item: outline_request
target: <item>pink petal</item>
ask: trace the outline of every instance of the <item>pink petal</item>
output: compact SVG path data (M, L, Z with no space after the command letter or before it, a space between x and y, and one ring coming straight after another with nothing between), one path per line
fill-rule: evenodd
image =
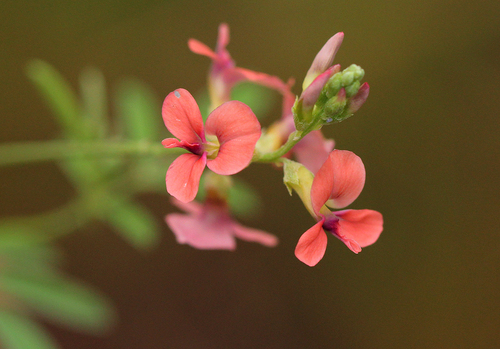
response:
M217 47L217 51L218 53L224 50L229 43L230 40L229 27L226 23L221 23L219 26L218 30Z
M236 242L230 231L230 225L225 224L220 226L207 224L207 221L201 216L193 216L173 213L166 216L165 220L175 235L178 243L183 244L188 244L193 247L199 249L217 249L234 250L236 247Z
M335 65L324 72L315 78L310 84L302 93L299 100L302 100L302 108L306 111L312 109L318 98L323 88L330 78L336 73L340 71L340 65Z
M218 60L218 55L211 49L206 45L195 39L189 39L188 42L188 46L190 50L194 53L201 55L206 56L214 60Z
M212 160L208 160L207 166L213 171L222 175L232 175L244 169L251 161L256 143L260 137L261 133L261 129L260 124L251 109L243 103L238 101L231 101L225 103L217 108L208 116L205 127L207 135L215 135L219 141L220 147L216 158Z
M265 246L269 247L273 247L277 245L278 241L277 237L261 230L246 227L234 222L232 226L233 228L234 236L235 236L243 240L253 242L257 242Z
M295 256L301 261L307 265L312 267L318 263L323 257L325 253L327 245L327 237L322 227L325 220L324 218L317 223L303 234L300 238L296 247L295 252Z
M203 205L195 201L188 202L186 203L178 200L174 198L171 198L170 202L175 206L180 209L186 212L193 214L199 214L201 213L203 209Z
M379 237L383 229L383 217L381 213L373 210L364 209L362 210L348 210L333 212L340 219L338 223L338 234L348 239L351 239L358 243L360 247L364 247L373 244Z
M338 150L333 150L314 178L311 190L311 198L313 209L317 215L320 209L328 200L332 207L341 208L350 204L358 197L362 190L365 182L366 175L364 165L359 157L350 151Z
M324 138L321 131L317 130L309 133L292 149L298 161L308 168L312 173L317 173L318 171L327 159L335 144L333 140Z
M275 76L270 75L263 73L257 72L247 69L237 67L239 68L235 68L233 74L239 76L239 80L244 80L252 82L268 87L277 91L284 95L290 89L289 85L285 83L279 78Z
M348 110L349 113L354 113L360 109L367 99L369 94L369 84L365 82L360 87L357 93L351 99L349 103Z
M204 141L203 126L203 122L199 108L192 95L186 89L177 89L169 94L165 99L162 108L162 116L166 127L174 136L189 143L200 143Z
M329 39L318 53L313 61L313 62L306 75L305 84L313 80L331 66L335 57L335 56L341 45L344 37L344 33L340 32L333 36ZM306 86L302 88L308 88Z
M206 152L201 157L193 154L183 154L173 161L168 170L166 176L166 185L168 193L183 202L189 202L194 199L198 191L200 178L206 164Z

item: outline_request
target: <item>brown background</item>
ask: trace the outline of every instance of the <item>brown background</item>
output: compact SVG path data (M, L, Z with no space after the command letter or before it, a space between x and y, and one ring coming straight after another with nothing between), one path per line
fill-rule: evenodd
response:
M327 135L336 139L338 148L352 150L362 158L368 171L365 190L351 208L373 208L384 213L385 229L378 242L356 256L335 239L330 239L326 257L313 269L294 259L293 250L299 235L314 223L297 198L288 196L278 171L262 165L254 165L241 174L263 194L262 216L248 224L277 234L282 242L275 250L240 241L237 253L199 251L177 244L166 226L160 246L150 253L139 253L102 224L78 232L59 241L67 256L66 270L100 289L116 303L121 322L107 335L96 338L46 324L63 348L487 348L500 347L499 213L499 152L500 6L498 1L435 0L403 1L259 1L246 2L158 1L25 1L0 3L0 141L47 140L58 136L59 128L24 73L26 61L39 57L54 65L76 86L79 72L89 64L101 68L110 84L126 76L135 76L155 88L160 102L167 93L180 86L195 92L204 86L209 60L189 53L186 43L191 36L213 47L219 22L226 21L231 27L232 41L229 48L238 65L280 76L297 78L296 94L314 55L331 35L344 30L345 39L336 61L345 67L354 62L363 67L372 90L368 102L352 120L323 129ZM75 192L54 163L0 168L0 208L2 216L41 212L65 203ZM165 196L147 194L138 198L160 219L171 209Z

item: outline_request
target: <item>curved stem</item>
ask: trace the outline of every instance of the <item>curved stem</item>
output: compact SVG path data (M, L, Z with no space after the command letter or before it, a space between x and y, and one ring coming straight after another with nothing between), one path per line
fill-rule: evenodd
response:
M260 155L252 161L259 162L275 162L287 153L302 139L305 134L300 131L295 131L290 134L286 143L278 149L272 152Z
M42 141L15 143L0 145L0 166L7 166L25 163L87 157L114 157L127 155L142 156L162 156L177 151L172 149L165 149L161 144L153 143L146 141L84 141L82 142L59 140L53 141Z

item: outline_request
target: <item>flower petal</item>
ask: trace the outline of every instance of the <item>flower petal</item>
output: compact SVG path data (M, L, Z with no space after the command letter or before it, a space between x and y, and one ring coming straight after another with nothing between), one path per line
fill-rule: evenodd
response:
M347 239L350 239L356 241L360 247L364 247L373 244L379 237L383 229L383 218L382 214L376 211L367 209L361 210L348 210L333 212L340 219L338 222L338 229L337 233Z
M313 62L307 73L303 83L303 89L306 89L313 80L319 75L332 65L334 58L342 43L344 36L343 32L337 33L328 40L318 53L313 61Z
M201 213L203 209L203 205L198 202L194 201L188 202L186 203L178 200L174 198L171 198L170 202L175 206L180 209L188 213L195 214L199 214Z
M364 186L366 173L362 160L352 152L343 150L333 150L314 178L311 190L311 200L314 211L318 214L322 206L328 201L328 205L337 208L342 208L352 203L360 194Z
M351 99L349 103L348 109L348 113L354 113L360 109L361 107L366 101L368 97L369 93L369 84L365 81L360 87L357 93Z
M201 157L193 154L183 154L173 161L168 170L166 176L166 186L168 193L183 202L189 202L194 199L198 191L200 178L206 164L206 154L204 153Z
M324 222L324 218L317 223L303 234L300 238L296 247L295 252L295 256L301 261L307 265L312 267L318 263L323 257L325 253L327 245L327 237L322 227Z
M192 95L186 89L176 89L165 98L162 108L162 116L166 127L174 136L189 143L200 143L204 141L203 126L203 122L199 108Z
M246 227L234 222L232 226L233 228L234 236L235 236L243 240L253 242L257 242L265 246L270 247L275 247L278 243L278 238L275 236L264 231L252 228Z
M311 110L314 106L323 88L330 78L336 73L340 71L340 65L336 65L331 67L321 74L314 79L302 93L300 97L299 101L302 101L302 107L304 111Z
M218 53L226 49L226 47L229 43L230 39L229 28L228 24L225 23L221 23L218 28L218 33L217 44L216 49Z
M324 138L320 130L316 130L309 133L292 149L298 161L308 168L312 173L317 173L318 171L327 159L335 144L333 140Z
M217 54L211 49L206 45L195 39L189 39L188 42L188 46L190 50L194 53L201 55L206 56L214 60L217 60L218 58Z
M194 216L174 213L166 215L165 220L175 235L178 243L183 244L187 244L198 249L217 249L234 250L236 247L236 242L230 231L230 225L227 224L218 226L210 225L204 220L202 216Z
M237 101L231 101L225 103L216 109L208 116L205 127L207 135L216 135L220 146L216 159L208 160L207 166L213 171L222 175L232 175L244 169L251 161L256 143L260 137L261 133L261 126L251 109L244 103Z

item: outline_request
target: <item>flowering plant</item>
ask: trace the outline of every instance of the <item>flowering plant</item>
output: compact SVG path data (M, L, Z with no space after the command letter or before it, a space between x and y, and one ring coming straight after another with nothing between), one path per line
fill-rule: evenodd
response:
M12 348L57 348L56 344L38 324L30 318L31 310L78 330L97 333L109 327L117 316L106 297L85 285L68 278L56 271L54 257L57 253L50 242L70 232L80 231L94 221L105 223L138 249L149 249L158 244L161 230L154 216L133 198L137 193L152 192L171 195L170 201L184 213L173 212L166 214L164 221L170 228L178 242L199 249L235 250L237 239L272 247L278 246L278 237L255 227L248 227L238 222L238 216L249 211L256 198L251 189L234 175L254 163L266 163L283 170L283 181L290 194L296 193L316 223L299 237L300 232L291 238L298 240L294 255L305 264L313 267L324 257L329 234L335 236L357 255L363 247L373 244L382 232L383 218L378 211L346 209L360 194L365 184L365 168L360 158L350 151L335 149L334 140L324 138L321 127L346 120L364 105L369 93L369 85L361 82L365 71L354 64L343 70L333 62L345 35L340 32L331 37L315 57L303 81L301 94L297 97L292 91L294 79L283 80L278 77L238 67L228 51L229 27L221 23L215 51L193 38L187 42L191 51L211 59L208 81L208 103L195 99L187 89L177 88L165 97L161 112L166 129L162 127L158 111L161 102L147 86L135 80L129 80L118 86L114 99L116 116L109 118L106 98L107 92L103 74L93 67L83 71L80 77L80 94L76 93L61 75L46 62L35 60L28 65L27 74L44 98L61 127L61 137L57 140L0 144L0 166L54 160L75 188L73 196L62 207L28 216L0 219L0 300L0 346ZM262 128L257 116L265 104L269 88L282 96L282 113L267 128ZM243 97L254 95L253 104L234 96L243 84ZM252 90L256 86L263 88L266 92Z

